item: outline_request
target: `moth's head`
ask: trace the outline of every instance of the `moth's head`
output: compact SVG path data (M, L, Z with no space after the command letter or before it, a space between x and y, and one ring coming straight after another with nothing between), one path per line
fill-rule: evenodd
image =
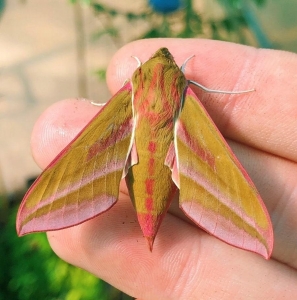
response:
M165 58L170 61L174 61L174 58L173 57L167 48L163 47L165 48L161 48L155 52L153 56L150 58Z

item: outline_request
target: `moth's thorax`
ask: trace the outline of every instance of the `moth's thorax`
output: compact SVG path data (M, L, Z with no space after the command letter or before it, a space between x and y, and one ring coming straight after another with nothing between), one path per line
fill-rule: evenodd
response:
M157 118L161 122L167 123L169 119L175 118L179 112L182 98L187 82L184 75L176 64L172 59L164 57L157 57L159 56L153 58L144 64L135 71L132 78L133 92L133 101L134 111L137 115L137 118L145 115L153 118L152 126Z

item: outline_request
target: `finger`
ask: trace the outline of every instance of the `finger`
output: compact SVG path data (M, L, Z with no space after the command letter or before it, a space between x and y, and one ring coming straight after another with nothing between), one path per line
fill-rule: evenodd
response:
M293 269L271 260L267 261L254 254L234 248L206 234L197 228L169 214L165 218L161 226L152 252L149 251L136 220L136 215L128 199L121 199L113 209L94 219L77 226L64 230L48 233L49 240L55 252L66 261L85 269L131 295L143 299L223 299L227 293L229 298L245 299L248 294L250 299L290 299L290 295L297 294L297 276ZM266 285L270 288L262 288Z
M195 90L213 119L225 136L270 153L297 161L297 108L294 90L297 84L297 78L294 73L297 68L297 58L295 54L281 51L257 49L250 47L217 41L193 39L151 39L137 41L129 44L119 50L112 60L108 70L107 77L109 85L113 93L117 90L125 79L130 78L137 65L130 55L134 55L144 62L160 47L168 47L180 66L187 58L194 54L194 58L189 61L186 68L186 77L213 89L228 90L243 90L255 88L255 92L239 95L208 94L201 91Z
M43 169L49 164L65 146L69 144L72 139L84 128L92 118L101 109L98 106L92 105L90 101L83 99L66 99L56 103L49 107L38 119L33 129L31 140L32 153L35 160L39 166Z

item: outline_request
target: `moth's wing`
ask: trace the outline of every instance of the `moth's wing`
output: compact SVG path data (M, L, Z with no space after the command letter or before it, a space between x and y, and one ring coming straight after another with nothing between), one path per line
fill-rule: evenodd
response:
M250 178L237 159L192 90L188 86L183 107L175 126L175 149L178 173L179 178L172 178L180 187L180 207L191 220L211 234L231 245L258 253L267 258L271 255L273 244L273 232L269 216L260 196Z
M117 201L119 190L119 185L132 144L131 140L133 128L132 105L132 90L131 83L127 83L103 108L85 127L76 137L49 165L36 180L26 194L19 208L17 219L17 231L20 236L31 232L55 230L72 226L83 222L94 217L107 210Z

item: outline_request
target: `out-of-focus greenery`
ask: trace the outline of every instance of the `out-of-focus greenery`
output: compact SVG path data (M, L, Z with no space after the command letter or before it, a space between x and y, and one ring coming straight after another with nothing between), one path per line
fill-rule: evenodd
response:
M79 4L88 5L100 21L100 28L93 35L93 39L98 39L105 35L109 36L113 41L115 45L119 48L129 41L140 39L165 37L188 38L200 37L221 40L226 40L243 44L249 44L266 48L271 48L272 46L262 29L253 11L252 5L263 6L267 0L215 0L211 1L216 13L201 8L203 1L199 0L143 0L138 2L133 5L119 6L114 2L108 3L107 1L93 0L68 0L74 4ZM104 79L105 75L105 70L101 69L97 71L99 79ZM204 0L205 4L209 0Z
M123 23L117 22L117 18L125 19L129 25L126 30L132 29L129 35L133 40L137 39L163 37L173 37L188 38L201 36L214 39L228 40L243 43L248 43L245 30L251 26L246 17L246 11L251 12L251 4L262 6L267 0L220 0L212 1L221 12L217 15L204 11L199 11L199 5L204 1L186 0L151 0L143 1L143 6L139 8L129 7L122 9L115 8L112 4L103 4L103 1L97 0L92 1L88 0L69 0L73 3L82 3L91 7L105 28L98 30L95 36L98 38L105 34L107 34L112 37L119 43L123 44L128 41L124 38ZM132 34L133 28L138 28L134 35Z
M34 299L51 300L57 299L70 300L93 300L95 299L105 300L133 299L117 290L108 284L85 271L79 268L70 265L58 258L51 249L48 243L45 233L40 233L25 236L21 238L17 237L15 227L15 222L16 208L9 211L9 218L6 224L2 224L0 230L0 300L14 299L15 300L30 300Z

